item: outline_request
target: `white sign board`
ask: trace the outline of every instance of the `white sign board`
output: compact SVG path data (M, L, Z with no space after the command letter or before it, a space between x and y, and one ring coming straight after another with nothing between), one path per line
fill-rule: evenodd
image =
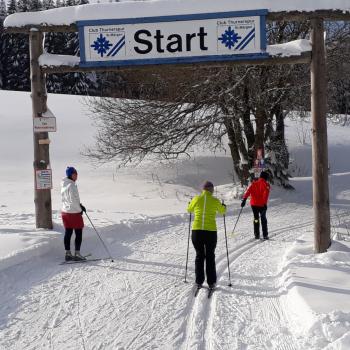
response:
M56 132L56 118L54 117L36 117L34 118L33 119L33 126L34 132Z
M50 169L47 169L43 170L35 170L35 180L36 190L39 190L52 189L52 170Z
M78 22L81 59L80 66L134 65L214 61L246 59L260 58L267 55L265 51L266 47L265 17L268 12L265 10L234 13L230 12L209 14L203 14L176 16L111 20L83 21Z

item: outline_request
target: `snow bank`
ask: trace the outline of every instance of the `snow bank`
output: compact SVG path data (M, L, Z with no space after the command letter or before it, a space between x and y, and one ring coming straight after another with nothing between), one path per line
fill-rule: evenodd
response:
M1 245L0 254L0 271L15 265L21 264L35 257L41 256L47 253L55 247L62 246L62 235L58 232L52 231L40 230L29 232L24 231L23 228L11 229L2 229L0 236Z
M313 250L312 234L310 232L294 242L284 256L283 271L284 288L286 289L286 304L296 332L300 333L307 342L304 346L309 349L349 349L350 331L350 305L349 301L350 291L349 269L350 257L350 241L334 241L327 253L314 255Z
M162 0L158 1L143 1L100 4L92 4L60 8L37 12L29 13L16 13L9 16L5 19L4 27L18 27L28 25L38 25L42 24L55 25L69 25L82 20L105 19L114 19L162 16L186 14L204 13L266 9L270 12L293 11L338 10L345 12L350 12L350 5L348 0L296 0L292 1L286 0L277 1L273 0L249 0L242 2L234 2L230 0L177 0L167 1Z

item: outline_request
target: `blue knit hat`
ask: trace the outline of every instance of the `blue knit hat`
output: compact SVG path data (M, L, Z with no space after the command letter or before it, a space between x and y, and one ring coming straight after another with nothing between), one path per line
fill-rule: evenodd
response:
M69 177L71 177L75 172L77 175L77 170L73 167L67 167L66 170L66 176Z

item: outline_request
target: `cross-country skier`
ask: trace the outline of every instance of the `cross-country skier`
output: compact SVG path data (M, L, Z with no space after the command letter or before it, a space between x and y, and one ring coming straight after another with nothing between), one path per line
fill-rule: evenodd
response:
M194 197L188 206L187 211L195 215L192 227L192 242L196 252L195 267L196 283L198 288L200 289L205 279L204 266L204 262L206 259L206 270L207 282L210 289L214 289L216 284L217 276L216 277L215 254L215 250L217 241L216 213L225 214L226 212L226 206L213 196L214 186L212 182L206 181L203 186L203 190L201 194Z
M259 218L261 219L261 223L263 236L264 239L268 239L268 230L266 214L267 208L267 204L269 196L270 190L270 185L268 182L268 172L262 171L258 180L252 182L243 196L241 204L242 209L245 206L247 198L250 197L250 204L253 212L254 218L254 235L256 239L260 239L260 222Z
M80 249L82 241L82 232L84 225L82 216L83 212L86 212L86 208L81 204L78 189L76 183L78 176L77 170L73 167L67 167L66 172L66 177L62 181L61 186L62 208L62 218L65 229L64 244L66 252L65 257L65 261L76 260L85 260L87 259L80 254ZM70 243L73 230L75 231L75 255L73 256L70 249Z

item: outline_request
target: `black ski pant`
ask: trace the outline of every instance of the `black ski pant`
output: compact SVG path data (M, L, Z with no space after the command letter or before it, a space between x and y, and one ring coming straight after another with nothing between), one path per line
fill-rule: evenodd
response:
M82 241L82 229L74 229L75 233L75 249L76 251L80 251L80 249ZM73 229L69 228L67 228L65 229L65 233L64 240L65 250L70 250L70 245L71 237L73 233Z
M259 217L261 220L261 222L263 237L268 237L268 231L266 213L267 209L266 205L265 207L255 206L251 206L254 216L254 232L255 238L260 238L260 222Z
M217 278L216 274L215 255L215 250L217 242L217 231L192 230L192 242L196 251L195 266L196 284L203 284L205 279L204 266L204 262L206 259L206 272L208 286L216 283Z

